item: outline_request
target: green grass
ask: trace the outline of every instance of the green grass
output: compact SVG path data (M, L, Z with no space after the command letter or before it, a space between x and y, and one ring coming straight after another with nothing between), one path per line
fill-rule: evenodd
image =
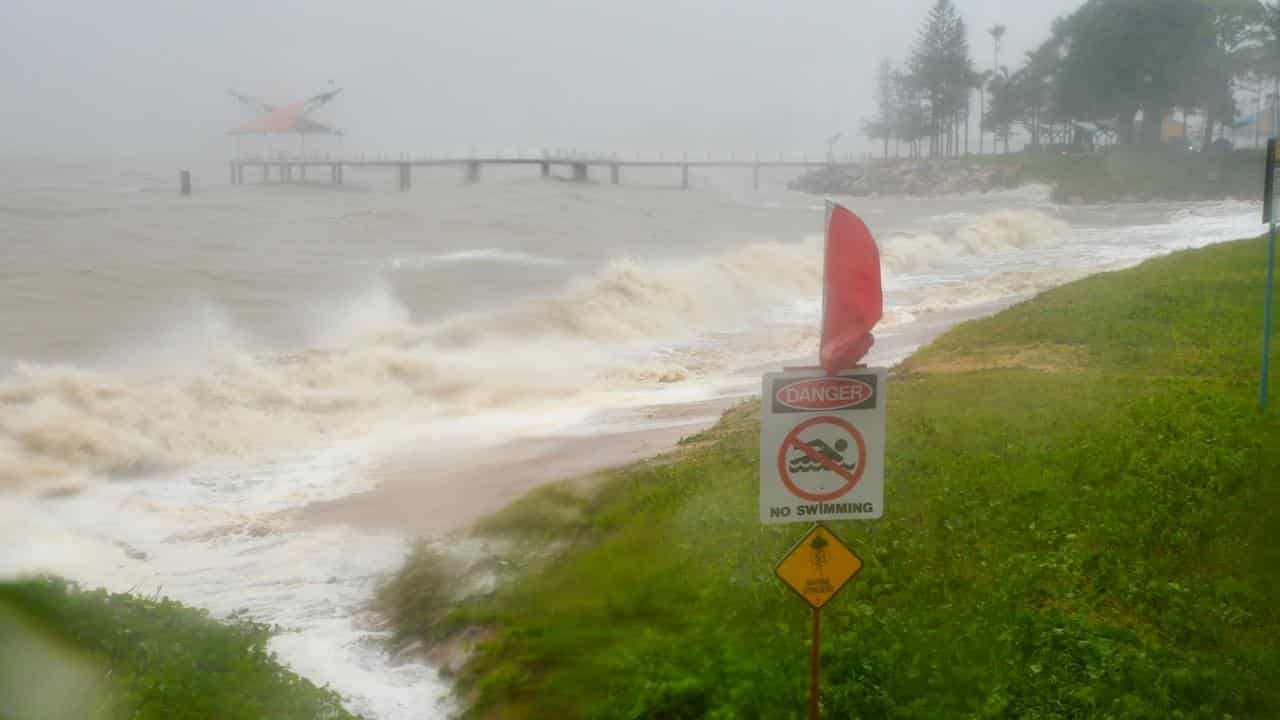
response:
M1262 194L1264 150L1240 150L1228 153L1182 153L1117 149L1083 155L1062 156L1024 153L975 157L966 160L986 164L1015 164L1019 169L1019 182L1042 182L1054 186L1053 198L1063 203L1078 198L1088 202L1101 202L1128 199L1144 200L1155 198L1175 200L1230 197L1245 198L1260 198Z
M1131 270L1088 278L952 331L896 370L890 399L884 520L832 524L866 562L860 577L824 612L823 709L829 718L1280 718L1280 412L1261 418L1256 406L1264 247L1260 241L1243 241L1157 259ZM513 540L498 591L434 612L431 633L482 624L491 633L459 678L475 716L510 718L797 718L805 703L808 611L771 573L772 565L805 529L802 525L761 527L757 519L757 405L751 402L729 412L719 426L668 456L603 476L538 490L480 525L478 533Z
M0 583L0 718L7 720L260 720L350 719L334 692L317 687L283 667L265 647L272 628L239 617L222 622L168 599L82 590L56 578Z

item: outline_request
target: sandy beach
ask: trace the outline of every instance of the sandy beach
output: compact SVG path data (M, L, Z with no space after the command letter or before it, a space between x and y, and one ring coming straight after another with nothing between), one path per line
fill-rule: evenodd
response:
M339 524L366 531L393 531L411 534L439 535L466 529L478 518L498 510L534 487L558 480L572 478L656 456L674 447L679 440L713 424L723 410L740 401L738 397L672 406L655 406L637 412L663 424L654 428L588 436L525 438L484 450L480 456L470 452L462 456L429 448L381 463L369 473L378 484L375 489L336 500L312 504L298 511L298 520L305 524Z

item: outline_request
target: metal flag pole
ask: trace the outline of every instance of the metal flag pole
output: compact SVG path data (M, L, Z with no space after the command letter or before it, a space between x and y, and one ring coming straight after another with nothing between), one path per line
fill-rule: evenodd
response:
M1268 247L1268 261L1265 292L1262 360L1260 390L1260 411L1266 413L1268 398L1268 388L1270 345L1272 330L1272 308L1276 245L1276 223L1273 218L1270 224Z
M1259 404L1260 412L1266 413L1268 398L1269 364L1272 321L1272 305L1276 243L1276 199L1277 189L1276 182L1278 153L1280 154L1277 138L1273 136L1267 142L1264 186L1263 221L1269 224L1268 245L1268 260L1264 298L1264 316Z

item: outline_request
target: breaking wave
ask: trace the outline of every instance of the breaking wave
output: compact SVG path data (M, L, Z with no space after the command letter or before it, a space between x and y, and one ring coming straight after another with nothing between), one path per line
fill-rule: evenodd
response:
M346 312L328 316L330 348L267 356L241 353L212 358L198 370L119 373L53 365L18 364L0 384L0 488L27 488L141 474L217 458L260 459L270 453L374 433L379 427L410 427L423 420L494 410L537 412L566 405L603 405L639 387L668 385L723 371L742 359L716 350L698 351L696 343L677 357L654 352L656 347L689 342L706 333L761 328L765 309L816 295L821 283L821 239L813 238L799 244L759 243L719 256L662 267L620 259L555 296L528 301L492 313L458 316L430 325L414 325L389 293L372 292ZM935 256L993 253L1050 241L1063 225L1039 212L987 215L956 231L947 242L934 236L894 237L883 245L889 273L917 268ZM762 338L793 351L796 333L782 330ZM776 357L783 348L751 347L750 351Z
M421 257L397 258L389 261L393 269L404 269L421 268L434 265L471 263L501 263L517 265L562 265L566 263L563 259L495 248L483 248L485 249L467 250Z
M141 474L221 457L254 459L265 453L337 438L393 422L498 409L535 409L647 384L667 384L688 379L689 370L645 356L639 348L740 322L761 305L814 289L819 269L811 247L764 244L689 264L658 268L620 260L555 297L531 301L491 314L455 317L437 325L413 325L386 294L372 293L333 320L336 347L272 356L241 353L214 359L204 369L181 372L117 373L54 365L19 364L0 384L0 487L34 487L50 483Z
M888 272L905 273L921 271L948 260L966 256L983 256L1026 249L1055 242L1065 235L1069 228L1066 223L1037 210L1007 210L985 214L959 227L947 238L931 233L899 233L892 235L882 242L882 263Z

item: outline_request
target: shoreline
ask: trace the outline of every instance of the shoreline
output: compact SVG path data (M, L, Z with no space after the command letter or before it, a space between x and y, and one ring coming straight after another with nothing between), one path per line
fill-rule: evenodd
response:
M616 408L601 414L616 414L645 426L637 429L527 437L460 456L431 449L404 452L377 463L367 474L377 483L372 489L287 511L301 528L341 526L364 532L389 532L438 537L470 529L478 521L509 506L541 486L621 468L661 456L679 448L680 439L711 429L728 409L758 395L758 378L752 376L787 366L813 364L814 358L780 358L775 364L739 368L713 398L689 402ZM893 367L907 361L916 351L962 322L988 317L1035 295L1025 293L949 311L936 312L878 337L868 361ZM478 463L473 458L478 451L485 455Z

